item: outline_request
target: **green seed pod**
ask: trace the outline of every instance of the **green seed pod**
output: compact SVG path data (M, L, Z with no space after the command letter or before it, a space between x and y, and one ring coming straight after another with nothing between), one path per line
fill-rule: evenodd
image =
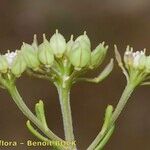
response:
M90 40L86 33L86 31L84 31L84 34L79 36L80 37L77 37L76 41L78 41L82 43L82 42L85 43L91 48L91 45Z
M41 62L42 63L48 67L49 67L53 64L54 58L53 52L50 46L50 44L48 40L46 38L44 34L43 37L43 42L40 46L39 44L39 54L38 52L39 59Z
M104 46L104 42L102 43L101 43L92 51L91 56L91 62L89 67L92 69L100 65L104 59L106 55L108 48L108 46Z
M61 58L63 55L66 49L66 41L64 37L59 33L58 34L58 30L56 30L56 33L51 37L50 41L50 45L52 49L54 54L55 54L56 57Z
M27 66L25 60L24 61L23 56L21 52L18 52L17 56L14 58L11 68L11 72L17 77L21 77L20 76L25 70Z
M71 50L70 50L68 54L70 62L71 62L73 66L77 69L77 68L81 68L86 66L90 60L91 53L90 49L90 45L87 39L87 36L85 35L78 37L75 41L73 45Z
M40 63L38 58L38 54L36 50L35 50L33 46L29 45L30 44L23 43L23 46L21 48L22 54L26 63L28 67L33 69L34 70L38 69Z
M6 57L4 55L0 55L0 73L6 73L8 69L8 63Z

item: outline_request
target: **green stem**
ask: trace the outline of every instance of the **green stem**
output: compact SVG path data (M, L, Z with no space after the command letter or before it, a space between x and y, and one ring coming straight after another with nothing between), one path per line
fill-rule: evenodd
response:
M107 131L103 134L106 135L107 135L109 131L109 129L111 129L114 125L121 113L128 101L136 86L137 85L131 82L129 82L126 86L120 99L112 115L109 126L108 125L108 130L105 130ZM110 137L111 136L107 137L110 138ZM102 137L101 138L102 140Z
M113 109L114 108L110 105L108 105L105 112L105 116L103 125L101 130L95 139L87 149L88 150L93 150L101 141L105 136L106 132L108 129L112 115Z
M115 109L112 115L111 122L110 126L114 124L118 118L126 104L136 86L135 84L129 83L128 83L124 90L124 91Z
M124 90L124 91L114 111L111 118L110 123L107 130L106 131L102 133L102 132L99 133L95 139L91 144L87 150L93 150L94 146L98 144L103 138L107 133L109 130L115 123L122 111L131 95L136 86L136 84L128 83Z
M106 134L100 143L95 149L96 150L102 150L103 148L106 144L110 138L113 133L114 129L114 126L113 126L109 129L111 130L108 130L107 134Z
M62 87L57 87L58 92L59 96L60 103L61 109L63 120L64 130L65 136L65 140L68 141L73 142L74 140L74 135L73 131L72 118L71 110L70 101L70 88L66 87L68 86L64 87L60 86ZM70 149L72 150L76 149L75 147L73 148Z
M60 141L64 141L56 135L49 129L45 129L41 122L37 119L37 118L30 110L26 105L23 100L19 93L18 94L17 88L13 85L11 85L8 89L9 92L14 101L18 107L26 117L34 123L44 134L52 140Z

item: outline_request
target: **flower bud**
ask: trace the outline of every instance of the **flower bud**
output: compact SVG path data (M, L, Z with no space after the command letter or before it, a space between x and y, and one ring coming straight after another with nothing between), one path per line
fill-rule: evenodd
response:
M39 54L38 52L39 59L41 62L42 63L48 67L50 67L52 64L54 60L54 57L52 49L51 49L49 41L45 38L45 35L43 35L43 42L40 46L39 44Z
M75 42L72 47L72 48L69 52L68 57L69 55L69 59L73 66L75 66L76 69L79 68L85 67L88 63L90 60L91 53L90 48L90 43L89 43L86 35L85 35L78 37L75 41Z
M108 46L104 46L104 42L102 43L101 43L92 51L91 56L91 62L89 67L92 69L96 67L101 64L104 59L108 49Z
M15 57L13 63L12 62L11 72L17 77L18 77L25 71L26 67L26 63L24 59L23 60L23 56L21 52L18 52L17 56Z
M58 34L58 30L56 30L56 33L51 37L50 41L50 45L52 49L54 54L55 54L56 57L61 58L63 55L66 49L66 41L64 37L59 33Z
M35 71L38 67L40 63L38 58L38 54L36 50L35 50L33 46L29 45L30 44L23 43L23 46L21 48L22 54L26 63L28 67L34 69Z
M8 69L8 63L6 57L4 55L0 55L0 73L6 73Z

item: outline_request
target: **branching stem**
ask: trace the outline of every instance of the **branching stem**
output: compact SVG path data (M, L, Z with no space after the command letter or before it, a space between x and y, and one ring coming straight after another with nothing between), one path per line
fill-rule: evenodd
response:
M9 86L8 90L11 96L18 107L26 117L30 120L44 133L50 140L63 141L63 140L56 135L49 129L45 129L43 125L37 118L30 110L26 105L23 100L19 93L18 93L17 89L14 85L10 85L12 86Z

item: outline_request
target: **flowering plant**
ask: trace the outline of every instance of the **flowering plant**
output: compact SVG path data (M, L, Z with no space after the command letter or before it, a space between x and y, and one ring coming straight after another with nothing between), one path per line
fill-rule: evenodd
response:
M93 70L99 67L102 63L107 53L108 47L104 42L100 43L92 52L91 49L91 44L89 39L85 32L74 40L72 34L70 39L67 43L65 39L56 29L56 33L48 41L44 33L42 43L38 45L37 39L35 34L32 44L23 43L20 49L13 52L8 51L5 55L0 55L0 87L8 91L8 92L18 107L22 112L28 119L26 125L30 132L42 141L49 142L50 140L59 141L62 143L75 141L73 129L71 110L70 101L70 90L73 84L77 82L83 81L95 83L98 83L104 80L111 72L114 64L113 59L111 59L107 66L104 69L98 76L94 78L90 78L84 77L85 73ZM145 56L145 50L141 51L133 52L133 49L128 46L124 55L124 63L115 45L115 53L118 64L122 70L125 75L127 80L127 84L123 93L117 105L114 110L112 105L108 105L105 112L104 122L101 130L97 136L86 150L99 150L103 149L105 145L113 133L116 122L120 114L132 93L137 86L146 84L150 84L148 81L150 78L150 56ZM58 92L62 115L63 120L65 139L59 137L49 129L46 119L44 107L44 103L41 99L35 106L35 114L28 108L23 99L19 93L15 84L17 79L24 73L28 74L27 75L46 80L52 83L56 86ZM53 149L64 150L77 150L77 145L66 144L58 145L52 144ZM36 127L37 128L41 131L37 131Z

